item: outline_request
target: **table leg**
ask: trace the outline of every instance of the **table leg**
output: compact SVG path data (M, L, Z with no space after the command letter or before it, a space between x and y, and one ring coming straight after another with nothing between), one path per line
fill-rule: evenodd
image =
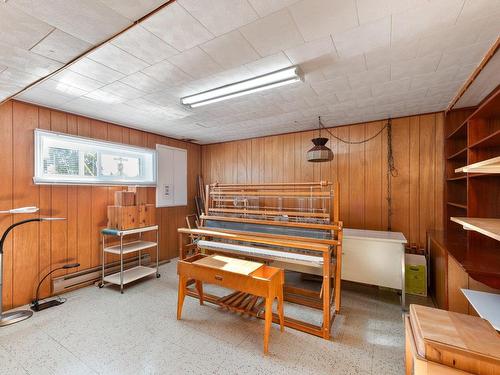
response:
M181 318L183 304L185 297L186 282L186 278L183 276L179 276L178 290L178 294L177 315L177 319L180 320Z
M203 285L201 281L196 280L195 285L196 285L196 289L198 293L199 297L200 305L203 305L204 301L203 296Z
M270 296L266 298L265 309L265 322L264 343L264 353L267 354L268 352L268 347L270 331L272 320L272 308L273 298Z
M284 308L283 306L284 304L283 287L281 287L278 292L278 312L280 324L280 331L283 332L284 330Z

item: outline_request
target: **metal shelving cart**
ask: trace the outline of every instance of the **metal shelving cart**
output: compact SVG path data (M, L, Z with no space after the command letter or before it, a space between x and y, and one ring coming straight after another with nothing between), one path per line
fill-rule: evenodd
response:
M120 290L122 294L124 285L155 273L157 278L161 277L158 271L159 263L158 228L158 225L126 230L119 230L106 228L101 231L102 237L102 277L99 286L101 289L107 283L120 285ZM105 275L105 257L106 253L112 253L120 256L120 271L109 275ZM141 264L142 260L142 251L156 246L156 267L145 266ZM124 270L123 267L123 255L139 251L138 265L134 267ZM151 231L156 231L156 242L142 240L142 234ZM120 244L106 247L106 236L112 236L119 237ZM124 237L133 234L139 234L139 240L124 243Z

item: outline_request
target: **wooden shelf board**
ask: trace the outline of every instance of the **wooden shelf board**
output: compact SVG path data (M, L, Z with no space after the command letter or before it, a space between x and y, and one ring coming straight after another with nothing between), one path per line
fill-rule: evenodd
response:
M457 217L451 217L450 220L459 224L463 226L467 230L472 230L482 234L500 241L500 218L479 218Z
M467 173L500 173L500 156L493 158L472 164L456 169L455 170L456 173L464 172Z
M458 126L455 130L446 137L446 139L450 139L454 137L460 136L460 138L466 138L467 136L467 120L465 120L462 124ZM465 134L460 134L462 132Z
M126 284L156 273L156 269L154 268L143 266L137 266L123 271L123 284ZM104 282L120 285L120 273L118 272L104 277Z
M469 148L475 148L479 147L483 148L494 147L500 147L500 130L498 130L493 133L477 141L469 146Z
M467 147L464 148L453 154L448 157L447 156L447 160L455 159L459 159L462 154L464 154L463 157L465 160L467 157Z
M447 202L448 205L464 209L467 209L467 205L463 204L456 203L452 202Z
M461 176L447 178L447 181L453 181L466 180L467 178L466 174Z
M123 254L126 254L139 251L139 250L143 250L154 247L158 244L156 242L144 241L133 241L135 242L131 242L124 244L123 245ZM115 245L113 246L107 247L103 250L108 253L119 254L120 254L120 245Z

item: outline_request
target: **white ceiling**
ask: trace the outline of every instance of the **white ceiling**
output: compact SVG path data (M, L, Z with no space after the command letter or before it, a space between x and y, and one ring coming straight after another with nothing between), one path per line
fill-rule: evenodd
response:
M317 115L325 116L328 126L444 110L500 33L500 0L300 0L178 0L109 42L105 44L57 74L18 95L18 99L178 138L194 138L202 144L307 129L316 125ZM48 0L41 2L26 0L9 0L0 7L0 101L39 78L49 74L76 56L129 25L164 2L156 0ZM296 64L306 73L304 82L193 109L180 106L180 97ZM488 68L492 78L477 81L458 106L474 105L500 82L498 56Z

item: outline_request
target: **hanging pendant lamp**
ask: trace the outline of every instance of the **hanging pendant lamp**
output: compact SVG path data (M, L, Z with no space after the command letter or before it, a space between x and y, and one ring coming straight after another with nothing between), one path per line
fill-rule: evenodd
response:
M334 155L331 149L325 146L329 139L327 138L321 137L321 120L318 116L319 137L312 139L314 146L307 153L307 161L312 162L325 162L333 160Z

